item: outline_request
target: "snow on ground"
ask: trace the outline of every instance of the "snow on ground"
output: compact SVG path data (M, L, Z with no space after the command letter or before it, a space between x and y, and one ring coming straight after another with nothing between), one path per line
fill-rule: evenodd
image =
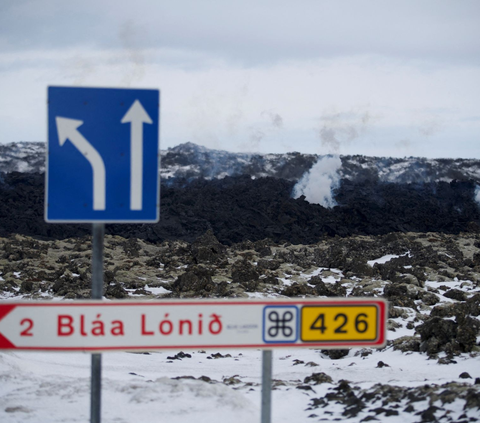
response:
M395 258L398 258L406 255L410 256L410 254L408 251L407 253L402 255L402 256L390 254L384 256L373 260L367 261L367 264L372 267L376 264L384 264Z
M215 423L260 421L261 369L261 350L218 350L212 351L183 351L187 355L181 359L171 359L178 352L126 353L105 353L103 360L102 422L160 422L171 423L193 421ZM311 422L312 411L307 409L311 400L325 395L333 385L326 383L314 386L308 391L297 389L298 383L313 373L323 372L332 377L335 384L344 379L365 389L377 383L411 387L427 384L440 384L453 381L466 382L458 376L463 372L470 372L474 378L480 366L480 357L461 356L451 365L441 365L419 353L405 354L388 348L383 351L373 351L370 355L362 356L357 349L352 349L349 355L339 360L332 360L321 354L320 350L304 349L274 350L273 380L283 382L273 392L273 422ZM89 420L90 354L77 353L2 352L0 356L0 422L84 422ZM403 413L399 416L381 417L384 421L404 423L418 421L415 414ZM453 414L462 412L463 403L446 405ZM343 417L343 421L361 421L361 414L353 419ZM317 417L322 418L322 408L314 410ZM197 379L202 376L210 378L214 383L202 380ZM384 367L378 367L379 360L385 363ZM392 335L404 335L403 331ZM339 418L342 410L339 406Z
M178 350L144 353L103 353L102 421L116 423L139 422L177 423L194 421L198 423L251 422L260 421L262 351L258 350L184 350L182 355ZM319 350L292 348L274 350L273 377L274 381L272 423L281 423L343 420L347 422L359 422L370 415L372 411L361 411L353 417L344 416L345 406L331 400L326 408L312 406L315 399L321 399L338 389L339 381L346 380L353 386L368 390L379 384L402 387L419 387L427 385L440 385L451 382L473 384L480 375L480 355L476 353L457 355L452 363L446 365L421 353L394 351L391 345L382 350L351 349L348 355L340 359L333 360ZM0 352L0 423L39 422L89 422L90 404L90 354L78 353ZM454 422L468 418L478 421L478 408L464 410L465 401L457 399L450 403L424 404L420 401L415 403L415 409L421 411L436 404ZM394 331L388 331L388 340L414 335L414 330L406 326L416 318L412 309L404 308L408 316L398 321ZM307 280L313 276L320 276L325 283L335 284L344 274L338 269L317 268L301 274L300 279ZM421 421L419 415L414 412L400 412L399 415L378 415L380 421L406 423ZM304 380L313 374L322 372L331 377L334 383L310 384ZM473 282L456 279L448 283L449 288L468 289L472 295ZM432 289L441 287L446 282L426 281L426 287ZM439 293L440 303L446 304L455 301ZM168 292L165 288L147 288L153 294ZM379 264L397 256L389 255L373 261ZM249 293L250 297L274 296L263 293ZM464 371L471 375L470 379L459 378ZM285 285L291 284L293 279L281 278ZM399 412L406 408L407 404L399 403ZM1 299L13 299L8 292ZM23 299L18 294L16 300Z

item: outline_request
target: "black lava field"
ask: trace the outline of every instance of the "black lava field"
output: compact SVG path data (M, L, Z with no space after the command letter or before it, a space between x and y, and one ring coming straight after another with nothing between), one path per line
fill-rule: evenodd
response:
M342 179L339 187L334 192L334 198L338 205L330 209L317 204L310 204L302 197L294 200L291 195L295 182L271 177L253 179L248 175L209 180L197 179L191 182L176 180L161 185L161 218L158 224L132 225L106 225L106 234L119 235L127 238L135 237L152 242L160 242L166 240L183 240L191 242L210 228L221 243L230 244L247 240L254 241L269 238L276 242L287 241L296 244L313 243L324 237L359 235L378 235L394 232L438 232L454 234L480 231L480 206L474 201L476 183L472 180L412 184L390 183L377 180L356 180ZM0 237L16 233L46 239L63 239L91 234L90 225L58 224L47 224L44 220L44 174L11 172L0 174Z

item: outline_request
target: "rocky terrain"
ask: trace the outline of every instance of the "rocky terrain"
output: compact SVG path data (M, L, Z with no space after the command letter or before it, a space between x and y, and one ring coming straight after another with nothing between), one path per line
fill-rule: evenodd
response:
M229 246L220 243L212 231L208 231L191 243L179 240L154 243L139 239L107 235L105 241L105 273L104 294L107 299L144 299L190 297L253 298L382 296L389 300L388 343L384 350L317 350L317 360L306 362L299 353L287 357L291 365L312 368L311 375L299 380L276 380L274 386L278 389L295 389L306 393L309 399L305 406L311 417L363 418L357 421L381 420L385 417L408 413L417 416L415 421L476 421L480 404L480 375L477 365L450 381L405 387L401 384L379 383L366 386L343 379L335 380L326 372L315 370L326 360L342 363L356 359L373 360L376 369L397 365L382 355L393 351L406 357L410 355L437 363L439 370L469 360L474 363L480 359L480 235L473 233L452 234L432 233L392 233L380 236L359 236L326 238L313 244L277 243L268 239L235 243ZM0 297L4 299L84 299L90 297L91 237L46 241L16 234L0 240ZM209 383L221 383L245 390L252 384L238 376L219 381L205 379ZM166 356L165 361L188 360L189 353L180 352ZM449 409L450 404L461 401L465 417ZM214 359L229 357L219 352L208 356Z
M160 177L167 185L183 183L197 179L221 179L227 176L238 176L247 174L255 178L270 177L292 181L298 181L322 156L314 154L304 154L297 152L277 154L236 153L208 148L189 142L161 151L161 162ZM418 157L395 158L389 157L373 157L358 155L340 156L341 165L337 170L340 179L355 181L376 180L384 182L407 183L427 183L443 181L448 183L454 180L472 180L480 184L480 160L472 159L429 159ZM0 173L18 172L23 173L45 173L46 142L13 142L6 144L0 144Z
M387 183L371 180L354 182L345 179L335 191L336 206L329 208L306 201L305 197L291 198L295 182L271 177L254 179L248 175L211 180L200 179L183 186L161 186L161 218L158 224L132 225L106 225L106 233L127 238L137 238L156 243L168 240L183 240L191 242L211 228L221 243L228 245L246 240L257 241L268 238L278 242L286 241L298 244L314 243L326 236L379 235L394 232L436 232L456 234L463 232L480 232L480 208L475 199L476 184L472 181L441 182L417 185L413 184ZM40 174L12 173L4 174L0 181L0 236L7 236L14 233L49 239L61 239L86 236L92 231L89 225L64 224L47 224L44 219L44 176Z
M104 289L105 300L119 299L200 298L384 297L389 301L388 344L382 349L280 351L274 364L274 397L282 399L275 410L288 417L293 409L298 421L478 422L480 407L480 160L445 160L374 158L351 156L336 158L291 153L284 155L239 154L208 149L188 143L162 152L161 219L157 225L106 225ZM0 300L70 300L90 298L91 268L91 226L48 224L44 223L44 143L14 143L0 146ZM197 396L197 389L242 404L251 392L258 394L261 384L250 370L258 359L253 352L180 351L152 354L162 371L159 379L149 362L148 354L137 357L136 363L147 376L129 373L135 380L129 389L122 384L115 388L125 401L139 401L134 392L141 388L148 399L153 391L172 396L178 390ZM23 402L20 393L30 385L50 386L43 376L23 375L24 385L13 375L26 363L0 354L0 379L6 391L0 398L0 420L2 407L5 416L39 415L24 405L11 405L12 401ZM294 195L298 183L322 160L336 164L328 173L321 173L318 185L330 199L327 206L310 201L303 195ZM63 381L51 386L52 396L76 401L76 393L67 393L72 381ZM241 394L233 399L232 389Z
M383 235L393 232L435 232L452 234L480 232L480 160L459 160L411 158L399 159L356 156L331 157L294 153L271 155L236 153L207 149L190 142L162 152L161 179L161 218L159 223L146 225L107 225L105 233L157 243L170 240L193 241L210 229L222 244L229 245L247 240L254 242L267 238L277 242L291 242L297 244L312 244L326 236ZM45 143L13 143L0 146L0 236L19 234L45 239L61 239L86 236L90 233L89 225L51 225L44 222L44 196L45 186L44 163ZM314 200L310 196L313 191L318 191Z

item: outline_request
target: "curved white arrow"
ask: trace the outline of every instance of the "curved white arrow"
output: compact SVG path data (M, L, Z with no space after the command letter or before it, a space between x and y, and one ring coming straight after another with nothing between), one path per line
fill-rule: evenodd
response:
M98 152L83 136L77 129L77 128L83 124L83 121L68 118L56 117L56 122L60 146L63 146L67 139L80 151L89 162L92 167L93 177L93 210L105 210L106 196L106 186L105 165L103 160Z
M130 164L131 172L130 199L130 210L142 210L143 206L143 124L145 123L152 124L153 122L139 101L136 99L122 119L120 123L131 123L131 160Z

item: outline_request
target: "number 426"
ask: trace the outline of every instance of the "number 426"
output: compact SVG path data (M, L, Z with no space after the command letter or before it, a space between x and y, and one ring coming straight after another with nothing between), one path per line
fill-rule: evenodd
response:
M348 316L343 313L337 313L334 318L334 322L337 322L338 326L334 329L334 333L341 334L347 333L347 330L345 328L348 322ZM361 333L365 333L368 329L368 323L365 319L368 317L366 313L361 313L356 316L354 324L356 332ZM311 330L319 330L322 334L328 329L325 323L325 314L321 312L315 320L310 327Z

